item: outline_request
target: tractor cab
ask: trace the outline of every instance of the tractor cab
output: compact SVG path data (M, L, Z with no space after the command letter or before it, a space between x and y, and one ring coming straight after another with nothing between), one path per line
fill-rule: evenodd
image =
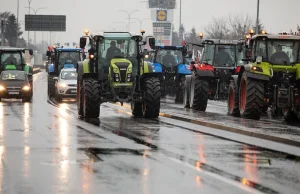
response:
M1 48L0 51L0 70L1 72L5 70L22 70L27 72L28 74L29 72L29 65L26 64L25 57L24 57L26 50L28 50L31 57L33 55L33 51L29 49L11 48Z

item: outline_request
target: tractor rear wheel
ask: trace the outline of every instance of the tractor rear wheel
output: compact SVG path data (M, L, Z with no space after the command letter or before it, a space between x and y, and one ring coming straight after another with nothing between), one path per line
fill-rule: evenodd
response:
M88 79L83 81L82 91L83 93L83 117L86 118L98 118L100 113L100 94L99 85L97 81L92 79Z
M294 122L298 120L298 117L296 112L291 110L287 108L285 108L283 112L284 113L284 117L285 121L290 122Z
M249 119L259 120L261 115L264 103L264 82L259 80L252 79L247 77L246 73L243 73L240 83L239 100L239 106L241 117Z
M83 92L82 88L81 83L80 81L77 81L77 99L76 97L77 105L78 115L81 116L83 116L83 101L82 103L83 99L83 95L82 90Z
M190 94L191 80L191 76L189 75L187 76L186 77L183 88L183 104L184 108L190 108Z
M147 118L156 118L159 116L160 108L160 100L161 96L160 83L159 79L152 77L154 78L149 78L145 80L144 89L143 109L143 116Z
M210 89L209 82L206 80L201 79L198 75L199 74L195 74L194 79L192 78L191 88L190 99L191 107L196 110L200 111L204 111L206 110L209 96Z
M228 99L227 103L228 105L228 115L238 117L240 116L239 103L238 88L237 90L236 84L232 81L229 86Z

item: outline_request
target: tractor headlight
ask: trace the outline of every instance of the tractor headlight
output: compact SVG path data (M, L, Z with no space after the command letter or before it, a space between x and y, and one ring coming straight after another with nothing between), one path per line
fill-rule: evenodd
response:
M116 82L119 82L120 81L119 78L116 78Z
M263 72L263 69L260 67L256 66L252 66L251 70L259 72Z
M119 69L117 67L113 67L113 72L115 73L119 73Z
M118 72L117 74L116 72L115 77L118 78L119 76Z
M128 68L127 72L130 73L132 72L132 67L128 67Z

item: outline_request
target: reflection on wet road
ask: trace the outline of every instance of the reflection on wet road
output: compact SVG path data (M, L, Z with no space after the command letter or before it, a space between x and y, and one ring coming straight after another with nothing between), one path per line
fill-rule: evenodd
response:
M150 194L161 193L298 193L300 189L300 168L299 161L292 159L288 159L286 154L271 151L258 147L235 142L184 129L176 125L175 119L173 125L157 120L134 119L124 110L113 108L106 103L101 106L101 119L83 120L76 117L76 104L67 101L60 104L48 100L46 88L47 81L45 73L35 74L34 95L33 103L24 103L12 100L0 102L0 193L123 193Z

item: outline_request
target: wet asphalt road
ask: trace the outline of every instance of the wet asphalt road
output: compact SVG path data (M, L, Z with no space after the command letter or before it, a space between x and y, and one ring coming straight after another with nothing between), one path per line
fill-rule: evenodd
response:
M175 119L173 124L166 123L163 118L156 120L134 119L123 109L105 103L101 107L101 118L84 121L76 117L76 103L69 101L59 104L47 99L47 81L45 72L34 75L34 99L32 103L24 103L14 100L5 101L0 103L0 153L1 157L0 170L0 193L121 193L140 194L181 193L299 193L300 187L300 162L285 154L271 151L265 149L207 135L180 127ZM176 107L169 106L168 109L176 111Z

